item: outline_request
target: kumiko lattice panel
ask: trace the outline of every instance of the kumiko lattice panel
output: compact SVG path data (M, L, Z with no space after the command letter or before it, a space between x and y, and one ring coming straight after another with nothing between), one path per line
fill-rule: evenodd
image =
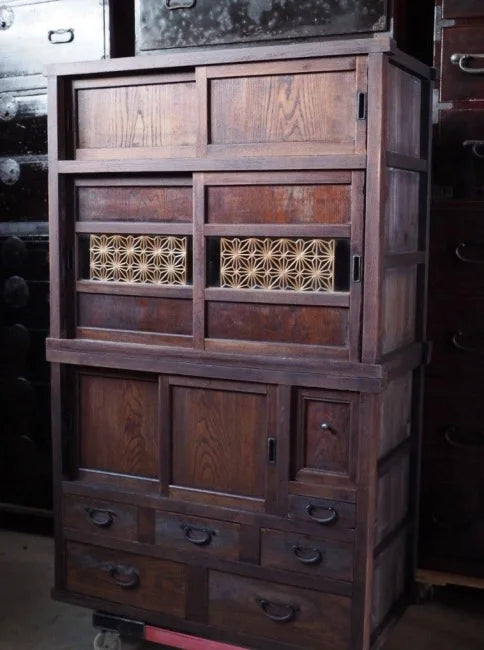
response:
M280 238L276 239L262 238L220 238L220 286L224 288L308 291L334 291L335 269L335 239L292 239Z
M143 283L169 285L187 285L187 254L188 246L187 237L161 236L148 236L91 234L89 249L89 279L93 280L132 283Z

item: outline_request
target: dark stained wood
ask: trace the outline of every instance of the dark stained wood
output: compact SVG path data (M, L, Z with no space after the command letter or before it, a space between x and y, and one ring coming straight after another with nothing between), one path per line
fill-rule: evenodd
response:
M80 327L138 331L188 335L192 334L192 301L164 298L143 297L102 294L94 294L80 293L78 297L78 323Z
M95 499L64 496L63 503L63 511L64 515L63 524L67 530L71 529L77 532L85 532L89 534L95 534L105 537L115 537L132 541L137 539L137 509L128 505Z
M443 16L445 19L452 18L483 17L484 15L484 10L480 0L444 0L443 5Z
M451 58L453 54L483 54L482 33L482 22L474 25L459 25L442 28L442 48L440 96L442 102L473 99L484 99L484 89L481 75L467 73L461 70L459 65L452 63ZM482 59L470 59L465 65L471 68L482 68Z
M412 396L412 373L407 373L395 379L388 384L383 393L382 397L381 426L379 440L379 458L383 457L389 452L396 447L406 438L410 435Z
M115 602L129 604L149 610L158 610L161 606L167 613L178 616L185 616L186 570L182 564L96 547L68 542L66 566L67 588L74 592L106 599ZM138 576L137 585L131 588L121 586L117 583L135 581L135 576Z
M207 306L207 337L212 338L294 343L306 344L343 346L347 345L347 310L342 309L305 306L285 306L237 303L210 302Z
M77 213L79 221L128 221L151 222L190 222L192 218L192 192L190 187L131 186L127 185L118 187L86 186L78 187L77 192L78 209Z
M385 617L404 592L406 587L405 563L407 539L405 532L394 540L392 544L385 549L377 559L375 563L374 580L374 591L372 621L372 628L375 630L383 621Z
M211 491L251 497L264 498L267 437L267 426L266 399L263 394L252 393L249 385L246 393L233 391L228 383L221 389L210 389L210 383L207 387L173 386L171 399L172 409L172 457L171 482L175 485Z
M388 353L397 348L410 344L415 340L416 314L416 286L417 274L416 267L404 267L387 270L384 277L383 294L383 331L382 350L384 354Z
M303 535L283 533L263 528L261 540L261 566L299 572L309 575L321 575L340 580L352 581L353 577L353 544L322 540ZM314 561L311 563L304 563L304 561Z
M377 495L375 545L379 544L404 521L408 514L409 510L410 488L410 461L408 453L406 454L384 474L378 479Z
M156 408L157 398L157 382L121 377L105 377L98 375L81 374L79 378L80 386L80 420L79 427L81 454L81 466L85 468L130 475L136 475L154 478L158 476L158 432Z
M389 91L387 115L386 143L388 151L418 158L421 158L421 119L420 108L422 100L422 81L404 70L393 65L389 65L388 75Z
M316 644L323 642L335 650L346 650L348 641L348 629L350 600L343 597L329 595L271 584L263 581L240 578L214 571L209 576L209 623L241 633L251 633L289 643L300 648L314 648ZM292 620L286 624L275 623L267 617L257 599L264 599L264 605L273 616L288 616L289 606L297 609Z
M301 520L307 523L311 523L313 527L313 534L328 538L333 537L337 538L346 531L353 532L355 527L355 505L351 503L337 501L328 499L314 498L310 496L295 496L291 495L289 498L289 518L297 520Z
M385 248L387 253L403 253L416 251L418 247L419 187L419 173L398 169L388 169L388 192L386 204Z

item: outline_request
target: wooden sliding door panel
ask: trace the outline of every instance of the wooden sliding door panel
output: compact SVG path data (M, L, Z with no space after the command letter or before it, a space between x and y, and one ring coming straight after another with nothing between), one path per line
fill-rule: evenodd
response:
M95 470L156 479L159 475L159 441L157 408L158 396L158 385L156 381L138 379L127 377L107 377L80 373L79 378L79 412L80 466L84 469Z
M199 490L264 499L265 493L267 432L268 428L267 398L266 394L232 391L229 382L223 390L188 386L171 386L172 423L171 428L172 459L171 464L171 484Z
M416 332L416 310L417 266L390 269L386 271L383 287L383 322L382 353L386 354L396 349L410 344L415 340Z
M385 209L385 247L387 253L399 253L414 252L418 249L420 198L420 176L418 172L389 168L387 172L389 185L387 195Z
M386 141L387 151L417 158L421 158L421 116L422 94L422 80L394 65L388 65L388 93L386 129Z

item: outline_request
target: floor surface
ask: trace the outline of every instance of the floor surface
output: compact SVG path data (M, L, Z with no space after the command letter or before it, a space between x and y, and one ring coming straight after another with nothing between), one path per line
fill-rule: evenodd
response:
M49 594L53 579L53 543L52 538L0 530L0 650L91 650L95 633L91 625L91 611L52 601ZM411 607L395 628L384 646L384 650L484 650L484 609L479 605L460 605L450 598L450 602L429 602ZM123 650L160 650L159 645L130 643L123 641Z

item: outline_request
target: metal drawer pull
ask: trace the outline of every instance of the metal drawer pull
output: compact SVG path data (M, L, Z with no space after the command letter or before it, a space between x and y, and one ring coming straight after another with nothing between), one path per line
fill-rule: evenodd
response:
M469 257L464 254L464 250L467 246L466 242L462 242L457 245L455 250L455 254L458 259L463 262L468 264L479 265L484 264L484 258L473 258Z
M68 28L64 29L50 30L48 32L48 40L53 44L64 44L71 43L74 39L74 28Z
M450 531L457 531L468 528L472 525L473 521L471 517L467 514L467 518L460 521L454 520L455 521L447 520L434 512L432 515L432 524L437 527Z
M297 559L303 564L307 565L311 565L320 563L322 559L322 555L321 551L317 548L305 548L295 544L291 549Z
M133 566L111 565L108 569L108 573L115 583L119 586L126 589L131 589L135 588L139 585L140 579L139 573Z
M318 523L324 525L328 525L335 522L338 518L338 514L336 510L332 507L324 508L326 507L309 504L306 507L306 511L309 517ZM330 513L328 517L324 518L319 518L313 515L314 510L325 510Z
M468 66L472 59L484 59L484 54L473 54L453 53L450 59L452 63L459 66L460 70L468 74L484 74L484 68L473 68Z
M196 4L196 0L165 0L165 4L166 8L170 10L183 9L188 9L193 8Z
M480 159L484 158L484 140L467 140L463 142L463 147L471 147L473 155Z
M212 541L212 537L216 535L216 531L211 530L203 528L199 528L191 526L186 524L182 524L181 527L184 532L185 538L192 543L198 546L203 546L207 545ZM199 535L192 536L192 533L199 533Z
M265 615L273 621L282 623L289 622L294 619L295 615L299 611L299 607L289 604L271 601L261 598L256 598L256 601L263 611ZM271 609L278 611L283 610L287 610L286 614L271 613Z
M448 426L444 432L444 439L450 446L460 448L471 448L484 446L484 430L464 430L456 426Z
M461 330L459 330L453 335L452 339L452 343L454 347L460 350L465 352L478 353L484 353L484 346L476 346L466 345L464 342L465 337L465 333Z
M14 13L12 9L6 6L2 6L0 9L0 31L4 31L10 28L14 21Z
M85 510L91 523L99 527L106 528L110 527L114 522L115 516L116 518L116 513L108 510L101 510L88 507L85 507Z

